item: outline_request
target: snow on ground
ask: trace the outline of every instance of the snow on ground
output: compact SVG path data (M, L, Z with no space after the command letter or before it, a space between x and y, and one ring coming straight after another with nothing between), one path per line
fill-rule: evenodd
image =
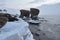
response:
M0 31L0 40L21 40L19 39L24 40L34 40L33 37L33 36L30 31L28 27L29 27L29 24L23 20L21 19L18 20L20 21L11 22L7 22L5 26L4 24L4 27L0 29L1 33Z

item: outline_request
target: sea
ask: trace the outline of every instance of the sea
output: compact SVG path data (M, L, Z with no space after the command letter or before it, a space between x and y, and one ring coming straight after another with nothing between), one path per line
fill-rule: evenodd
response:
M48 20L46 21L39 21L42 22L38 25L36 25L30 24L30 27L29 27L31 31L32 32L34 33L32 33L35 39L38 40L60 40L60 15L41 15L39 16L40 18L38 19L42 19L43 17L43 20ZM36 33L40 35L38 37L36 34Z

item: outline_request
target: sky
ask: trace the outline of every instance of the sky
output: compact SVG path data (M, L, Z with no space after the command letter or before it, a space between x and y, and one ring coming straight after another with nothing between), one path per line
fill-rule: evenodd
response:
M29 8L38 8L41 9L42 12L41 12L41 14L48 14L48 13L51 14L51 13L54 13L54 9L55 9L55 11L57 11L56 13L59 12L60 13L59 11L57 11L57 10L59 10L60 7L58 9L56 8L58 6L58 4L60 5L60 0L0 0L0 8L12 8L12 9L29 9ZM48 8L46 8L47 10L45 10L45 7L48 7ZM53 11L52 8L53 8ZM52 12L51 11L52 10ZM55 7L56 6L56 7ZM57 10L56 10L57 9ZM48 11L48 12L47 12Z
M52 4L48 5L44 5L39 7L40 13L40 15L58 15L56 16L60 15L60 3L56 3L58 4L50 5Z

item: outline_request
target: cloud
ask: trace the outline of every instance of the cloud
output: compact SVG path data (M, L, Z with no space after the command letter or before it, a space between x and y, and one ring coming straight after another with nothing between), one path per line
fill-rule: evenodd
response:
M43 5L48 5L53 4L60 3L60 0L2 0L4 1L0 0L0 5L2 5L2 7L12 8L17 9L25 8L26 9L33 7L35 8L39 7Z
M45 3L46 4L53 4L60 3L60 0L46 0Z
M17 9L24 8L26 8L26 5L24 4L29 4L27 3L31 2L35 0L5 0L5 4L4 7ZM2 3L3 3L3 2L2 1Z
M60 0L41 0L43 1L39 0L38 1L36 0L34 2L27 4L27 7L38 7L44 5L48 5L53 4L60 3ZM36 1L37 1L37 2L36 3Z
M23 8L31 8L31 7L35 8L39 7L43 5L48 5L52 4L50 5L60 3L60 0L35 0L30 2L26 4L25 4Z

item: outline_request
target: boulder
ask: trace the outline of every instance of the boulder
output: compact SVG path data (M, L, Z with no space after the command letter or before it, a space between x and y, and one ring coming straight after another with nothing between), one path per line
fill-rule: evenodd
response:
M39 13L39 9L34 8L30 8L30 12L32 20L33 19L37 19L37 17Z
M24 16L28 18L30 14L30 11L28 10L21 9L20 11L21 13L20 18L23 18Z
M0 17L0 28L1 28L6 24L8 20L7 17Z
M4 14L5 13L0 13L0 17L4 17L8 18L8 21L17 21L19 20L15 17L12 17L11 14L6 13Z

